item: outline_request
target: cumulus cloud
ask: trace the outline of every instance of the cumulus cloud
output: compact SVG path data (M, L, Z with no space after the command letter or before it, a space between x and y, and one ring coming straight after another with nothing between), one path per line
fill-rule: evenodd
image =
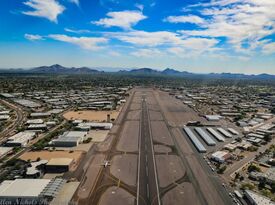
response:
M149 32L145 31L131 31L129 32L122 32L112 33L112 37L116 38L124 42L125 42L139 46L143 46L152 47L167 44L175 44L180 43L181 39L179 35L176 33L164 31Z
M34 10L28 11L23 11L22 13L26 15L33 16L42 17L54 22L57 22L57 19L58 15L62 14L65 9L65 7L60 4L55 0L29 0L25 2L24 3L24 4L32 8Z
M119 27L125 29L130 29L140 21L146 19L147 17L143 15L143 13L139 11L121 11L117 12L108 12L107 15L108 16L107 18L103 18L97 21L93 21L90 23L97 25L107 27Z
M59 41L70 43L78 46L83 49L90 50L97 50L103 47L100 45L108 42L108 39L101 37L74 37L65 35L57 34L51 34L53 35L49 35L48 37L53 39Z
M39 35L27 34L25 34L24 37L29 40L33 41L38 40L43 40L43 37Z
M181 33L185 35L192 36L218 38L223 37L237 52L250 53L256 49L261 47L264 53L264 45L263 39L267 38L271 35L275 33L275 1L265 0L214 0L209 3L192 5L197 6L200 13L207 21L199 25L201 29L191 30L182 30Z
M171 23L186 23L201 24L205 23L205 20L202 18L198 16L194 15L184 15L180 16L170 16L163 20Z

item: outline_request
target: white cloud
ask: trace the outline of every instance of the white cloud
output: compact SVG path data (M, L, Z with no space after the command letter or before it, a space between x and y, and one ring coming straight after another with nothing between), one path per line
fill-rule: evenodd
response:
M262 48L262 52L265 54L271 54L275 53L275 42L271 42L273 43L268 43L263 46Z
M112 33L112 37L116 38L124 42L125 42L139 46L154 47L159 45L170 44L177 44L181 42L181 40L180 36L176 33L164 31L149 32L143 31L131 31L129 32L124 32Z
M75 4L79 6L79 0L69 0L70 2Z
M214 0L209 3L203 4L197 4L198 10L205 19L207 19L204 24L198 25L202 28L195 30L182 30L182 34L190 36L199 36L217 38L221 37L225 38L227 43L233 47L236 51L249 54L258 48L260 48L264 45L262 39L267 37L275 33L275 1L265 0Z
M80 34L87 33L93 33L89 30L83 29L77 30L68 28L64 28L65 31L72 33Z
M160 51L157 49L139 49L131 53L131 55L138 57L152 58L157 56L161 55L161 51Z
M193 37L185 38L184 36L177 33L165 31L150 32L142 31L132 31L130 32L123 32L113 33L112 32L111 37L119 39L121 41L142 47L156 47L160 46L169 47L180 47L191 50L199 50L202 52L209 49L214 49L214 48L219 41L217 39L211 38L205 38Z
M143 11L144 7L144 5L140 4L135 4L135 8L136 7L141 11Z
M27 34L25 34L24 37L29 40L33 41L38 40L43 40L43 37L39 35Z
M180 16L170 16L163 20L171 23L186 23L201 24L205 23L205 20L202 18L198 16L194 15L184 15Z
M94 21L90 23L106 27L119 27L125 29L130 29L140 21L145 19L148 18L141 13L143 12L137 11L121 11L117 12L111 12L107 13L107 18L100 19L99 21Z
M60 4L55 0L29 0L23 3L33 9L32 11L27 11L21 12L26 15L27 15L40 17L45 18L51 21L56 22L57 22L57 19L58 15L62 14L65 9L65 7Z
M91 50L97 50L103 47L99 44L104 44L108 42L108 39L101 37L73 37L65 35L55 34L49 35L49 37L55 40L70 43L76 45L82 48L82 49Z

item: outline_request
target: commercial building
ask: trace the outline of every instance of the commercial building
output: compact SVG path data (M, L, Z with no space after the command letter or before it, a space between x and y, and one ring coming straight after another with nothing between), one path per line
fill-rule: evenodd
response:
M34 119L30 120L27 120L26 124L43 124L44 123L43 119Z
M32 113L31 112L30 117L35 118L44 118L52 116L51 115L51 113L45 112L41 112L37 113Z
M0 201L4 201L6 205L7 204L49 204L45 202L52 200L54 198L61 188L66 182L65 180L56 178L51 180L49 179L26 179L6 180L0 184Z
M223 116L217 115L205 115L205 118L209 121L218 121L223 118L221 117Z
M211 159L218 162L223 163L229 159L231 158L231 154L225 151L216 151L218 152L214 152L211 156Z
M245 197L249 203L249 204L254 205L275 205L275 203L271 201L272 200L268 198L255 192L249 190L245 190L244 193Z
M72 165L74 160L71 158L52 158L46 165L46 172L49 173L60 173L69 171Z
M12 152L13 148L9 147L0 147L0 158L4 157L5 156L9 153Z
M71 147L76 146L81 143L85 140L88 133L85 131L70 131L66 132L61 135L56 139L52 140L51 143L53 146L62 147Z
M8 120L10 117L9 115L0 115L0 121Z
M31 162L31 166L27 168L26 175L27 178L35 178L40 177L42 173L45 168L45 166L48 162L48 160L41 160L39 161Z
M36 108L41 107L41 104L35 102L30 100L24 99L15 99L14 102L16 102L16 103L29 108Z
M8 141L6 143L7 146L26 146L30 140L31 140L37 135L33 132L29 131L23 131L25 132L20 132L9 138L8 137Z
M265 179L267 183L271 184L275 183L275 168L273 167L269 168L265 173L259 172L251 172L249 175L249 177L255 180L258 180Z
M47 130L47 125L45 124L31 124L26 128L29 130L44 130L42 131Z
M113 124L111 123L98 123L92 122L88 122L86 123L82 123L78 124L77 129L81 130L85 130L87 131L93 129L99 129L110 130L112 128Z

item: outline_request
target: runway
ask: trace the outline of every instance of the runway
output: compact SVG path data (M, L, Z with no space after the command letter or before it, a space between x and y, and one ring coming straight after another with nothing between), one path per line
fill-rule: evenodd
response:
M137 204L145 205L148 204L156 205L160 205L160 196L156 169L156 165L154 153L153 142L151 134L150 124L147 105L145 93L142 97L141 129L140 133L139 150L139 166L138 179Z
M91 159L87 158L86 167L88 167L83 177L84 182L93 176L94 181L90 181L89 186L81 184L72 201L78 204L83 204L116 205L117 203L129 205L173 205L182 204L203 205L207 204L212 205L228 205L232 204L231 200L228 195L223 189L219 180L203 162L199 153L194 150L187 138L181 130L183 124L189 119L200 119L196 113L189 110L166 93L149 88L134 88L128 100L114 125L114 126L107 141L95 148L94 155L110 161L110 166L106 167L99 167L99 161L95 162ZM81 198L83 188L85 188L86 196Z

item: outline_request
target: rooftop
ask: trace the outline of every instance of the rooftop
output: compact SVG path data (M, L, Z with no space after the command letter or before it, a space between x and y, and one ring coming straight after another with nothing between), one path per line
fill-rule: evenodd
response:
M0 197L38 197L40 194L49 183L51 181L48 179L18 179L14 180L7 180L1 183L0 188Z

